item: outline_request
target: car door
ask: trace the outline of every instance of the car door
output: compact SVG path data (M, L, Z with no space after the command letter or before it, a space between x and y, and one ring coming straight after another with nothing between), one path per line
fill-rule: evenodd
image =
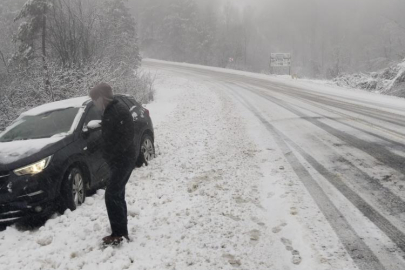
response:
M85 143L84 151L89 168L92 175L92 180L91 187L97 187L101 186L105 184L109 176L109 168L106 162L102 156L102 146L101 129L91 130L86 127L88 123L93 120L101 120L102 116L101 112L93 105L89 105L89 107L85 116L82 131L82 138L84 139Z

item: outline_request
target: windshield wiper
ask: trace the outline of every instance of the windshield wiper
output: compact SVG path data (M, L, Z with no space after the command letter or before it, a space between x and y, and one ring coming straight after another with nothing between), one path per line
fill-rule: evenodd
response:
M22 138L24 139L18 139L4 140L0 140L0 142L6 142L21 141L29 140L26 138Z
M26 139L26 140L39 139L49 138L53 136L54 135L50 135L48 136L44 136L34 137Z

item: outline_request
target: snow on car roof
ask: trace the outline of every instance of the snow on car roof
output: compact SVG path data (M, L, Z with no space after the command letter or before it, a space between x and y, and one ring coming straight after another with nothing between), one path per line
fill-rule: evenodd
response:
M61 109L72 108L78 108L82 107L87 104L90 100L90 97L86 96L82 96L84 97L73 98L59 101L45 104L34 108L25 112L20 115L22 116L31 115L39 115L48 112Z

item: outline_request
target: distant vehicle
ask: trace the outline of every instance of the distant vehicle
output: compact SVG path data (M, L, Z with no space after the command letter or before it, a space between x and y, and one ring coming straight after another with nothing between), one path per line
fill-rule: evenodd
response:
M105 187L110 172L108 166L102 157L102 153L100 145L101 131L101 113L94 105L89 97L82 97L46 104L23 113L4 132L0 133L0 226L6 226L18 222L27 222L43 220L52 213L56 211L62 212L67 209L74 210L84 202L86 195L99 188ZM114 97L127 106L133 116L136 133L134 139L136 147L137 165L140 166L153 158L155 154L153 125L148 110L142 107L133 97L125 95L117 95Z

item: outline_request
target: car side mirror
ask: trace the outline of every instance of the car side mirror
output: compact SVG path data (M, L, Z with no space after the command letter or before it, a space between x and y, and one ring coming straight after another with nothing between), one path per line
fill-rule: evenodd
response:
M91 131L91 130L95 130L101 128L101 120L94 120L90 121L87 125L87 129Z

